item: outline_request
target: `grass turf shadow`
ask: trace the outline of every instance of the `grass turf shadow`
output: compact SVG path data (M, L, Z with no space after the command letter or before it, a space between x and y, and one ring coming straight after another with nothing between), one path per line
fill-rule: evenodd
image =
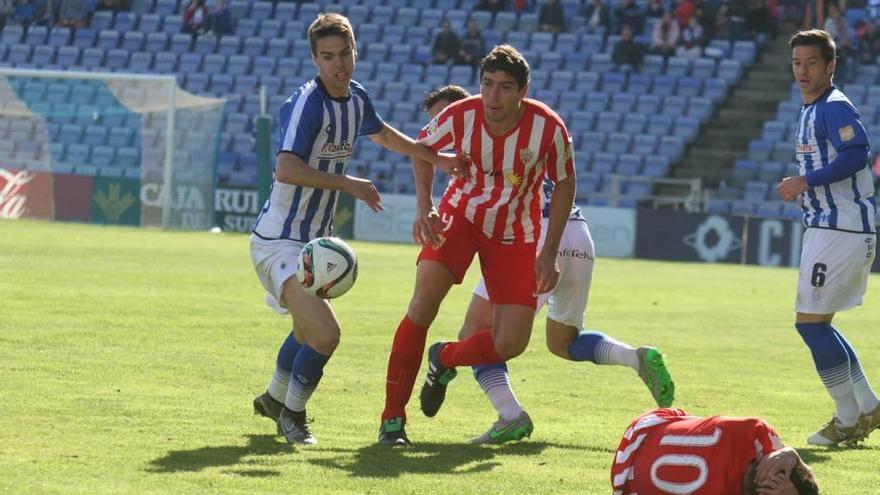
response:
M284 454L290 452L292 448L276 435L247 435L248 441L245 446L227 446L205 447L189 450L170 451L163 457L151 461L147 471L157 473L195 472L214 467L235 466L243 463L243 458L247 456ZM269 469L246 470L236 469L234 473L243 476L259 477L276 476L280 474L276 471Z

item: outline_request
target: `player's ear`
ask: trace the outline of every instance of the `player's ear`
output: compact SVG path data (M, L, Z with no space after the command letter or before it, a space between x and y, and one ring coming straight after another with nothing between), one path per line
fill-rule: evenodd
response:
M530 83L526 83L520 90L518 95L520 100L524 99L528 95L528 91L530 87Z

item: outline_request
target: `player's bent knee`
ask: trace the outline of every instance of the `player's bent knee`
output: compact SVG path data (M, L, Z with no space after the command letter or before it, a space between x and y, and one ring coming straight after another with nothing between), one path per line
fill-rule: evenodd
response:
M528 343L528 339L517 339L501 336L503 337L497 337L492 341L494 342L496 351L501 358L505 361L516 357L523 353L527 347Z
M340 340L339 331L335 332L324 332L311 336L308 340L309 346L319 353L328 356L332 355L335 350L338 346Z
M438 312L440 303L442 299L438 299L428 294L420 293L418 290L410 302L407 314L411 320L424 327L428 327L432 323Z
M549 351L554 355L564 359L569 359L568 349L569 343L563 343L556 341L551 340L547 340L546 344Z

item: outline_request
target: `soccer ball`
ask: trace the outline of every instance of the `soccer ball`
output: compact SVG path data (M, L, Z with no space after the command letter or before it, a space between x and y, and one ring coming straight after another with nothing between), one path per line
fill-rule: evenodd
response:
M310 294L323 299L333 299L346 293L353 285L357 277L357 260L354 252L349 245L341 239L334 237L322 237L314 239L303 246L299 256L299 262L296 277L305 291Z

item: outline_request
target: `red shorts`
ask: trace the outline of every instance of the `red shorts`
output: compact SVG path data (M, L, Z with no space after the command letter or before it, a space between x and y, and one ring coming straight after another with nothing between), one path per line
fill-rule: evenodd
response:
M439 262L451 271L457 284L461 283L472 261L475 254L479 254L480 264L490 300L494 304L514 304L532 307L536 306L536 282L534 268L536 253L536 244L503 244L497 240L489 238L461 214L444 204L439 211L444 225L443 235L445 240L439 248L424 245L417 260L430 260Z

